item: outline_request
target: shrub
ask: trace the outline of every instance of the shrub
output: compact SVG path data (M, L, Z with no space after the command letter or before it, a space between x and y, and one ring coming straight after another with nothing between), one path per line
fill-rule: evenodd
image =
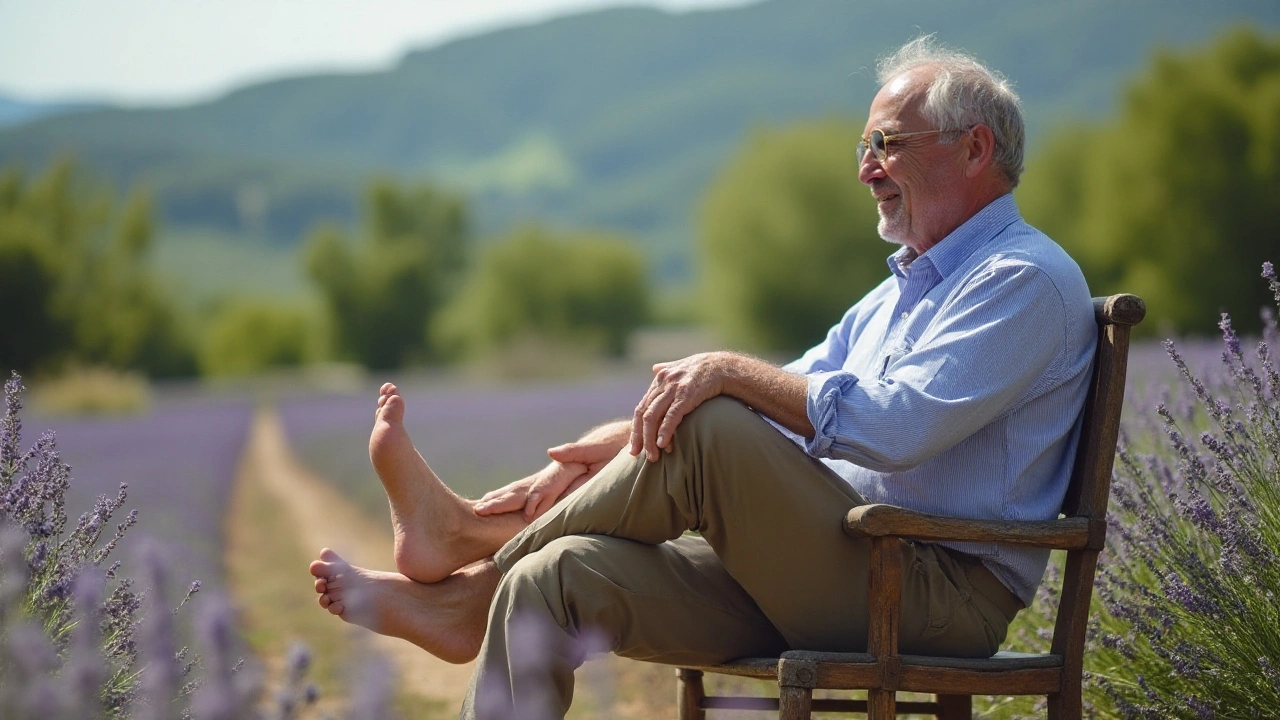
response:
M53 432L44 433L30 450L21 451L22 384L16 372L4 386L5 406L0 426L0 716L10 720L47 720L65 718L200 718L210 720L238 720L246 718L291 718L317 698L314 688L304 683L309 656L301 647L291 654L287 682L274 693L275 703L260 707L256 674L243 672L236 657L234 625L226 602L210 603L197 618L205 655L199 659L179 643L174 616L200 587L193 582L176 608L167 602L164 562L157 548L145 546L138 554L146 583L141 590L133 579L119 575L120 561L103 567L138 516L134 510L112 528L112 518L126 500L123 484L115 497L101 496L69 531L65 496L70 485L70 468L60 461Z
M442 316L436 335L457 354L474 355L492 351L507 352L514 346L530 347L530 338L546 347L560 346L618 357L624 353L629 334L648 317L649 295L643 258L622 239L590 234L561 235L526 227L487 249L466 284Z
M256 373L271 368L299 366L313 356L311 349L314 327L305 313L296 309L262 303L236 302L226 306L217 313L201 350L200 363L202 372L211 375L240 375Z
M1280 379L1271 353L1278 337L1275 313L1263 312L1264 334L1252 359L1247 357L1226 313L1221 316L1223 373L1199 378L1170 341L1165 347L1186 382L1159 407L1154 424L1164 439L1131 434L1122 441L1113 494L1115 507L1108 547L1096 586L1102 611L1094 632L1090 666L1095 676L1095 702L1126 718L1260 718L1259 708L1280 709L1280 499ZM1263 264L1263 273L1280 307L1280 284L1271 263Z
M193 344L166 288L161 285L148 264L154 229L150 200L145 193L136 192L118 209L107 191L84 180L68 160L52 165L43 176L28 180L16 171L0 172L0 307L6 308L6 322L0 325L0 369L56 373L66 362L140 372L155 376L181 376L195 374Z

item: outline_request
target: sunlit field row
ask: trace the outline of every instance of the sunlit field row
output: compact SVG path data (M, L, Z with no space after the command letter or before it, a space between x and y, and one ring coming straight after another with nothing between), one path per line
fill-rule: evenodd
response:
M120 483L127 483L129 497L117 519L130 509L138 509L138 524L121 546L127 564L132 548L147 538L158 540L171 564L171 595L198 578L206 590L235 594L227 575L229 527L239 527L241 538L263 545L259 564L247 576L271 576L271 582L246 594L243 581L237 601L254 603L256 650L281 655L292 640L312 641L321 651L320 679L329 693L345 693L337 660L346 641L334 631L341 626L307 601L309 580L302 571L307 548L281 537L292 529L278 503L265 513L239 505L240 518L227 517L256 409L255 393L242 388L233 393L176 386L155 389L148 409L136 415L83 417L27 415L23 434L29 442L47 428L55 430L62 459L73 467L68 507L71 518L92 506L94 496L115 494ZM394 378L408 404L407 427L419 450L442 478L462 494L471 497L542 467L547 447L573 439L594 425L628 415L649 382L646 372L634 371L569 379L499 384L429 375ZM297 385L271 393L289 444L302 463L373 523L386 523L386 500L366 458L379 381L371 378L341 392L305 392ZM1135 448L1151 444L1154 407L1166 402L1180 415L1192 413L1192 398L1178 389L1178 371L1159 342L1136 343L1131 354L1125 428L1141 437ZM640 716L668 702L653 694L668 683L666 672L613 661L591 667L587 674ZM1190 340L1178 346L1192 372L1212 380L1222 374L1222 343ZM1031 650L1045 641L1044 607L1052 604L1052 590L1011 629L1009 645ZM1031 702L996 707L996 716L1016 717L1037 712ZM401 697L401 708L433 708L427 716L435 716L441 707L408 703ZM277 611L268 607L275 596L292 598ZM281 667L282 657L267 657L266 667ZM270 567L273 557L286 558L288 567ZM267 500L257 491L239 496Z

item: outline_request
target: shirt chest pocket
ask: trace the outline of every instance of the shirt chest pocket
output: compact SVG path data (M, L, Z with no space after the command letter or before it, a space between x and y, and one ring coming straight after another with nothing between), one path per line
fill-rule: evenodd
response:
M915 343L914 338L904 334L893 342L887 344L888 350L883 353L879 367L878 380L885 382L888 374L903 358L913 350Z

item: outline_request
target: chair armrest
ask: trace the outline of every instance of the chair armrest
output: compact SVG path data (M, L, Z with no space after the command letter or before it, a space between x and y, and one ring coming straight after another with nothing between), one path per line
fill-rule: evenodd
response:
M852 508L847 514L844 527L846 534L854 538L889 537L927 541L946 541L995 542L1056 549L1102 549L1105 537L1106 520L1080 516L1044 521L1001 521L964 519L928 514L885 504L870 504Z

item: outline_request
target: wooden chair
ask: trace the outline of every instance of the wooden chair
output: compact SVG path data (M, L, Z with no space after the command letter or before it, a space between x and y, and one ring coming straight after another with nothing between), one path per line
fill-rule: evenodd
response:
M780 658L746 659L715 667L677 669L679 719L703 720L707 709L778 709L780 720L800 720L815 711L867 713L870 720L892 720L897 713L931 714L944 720L972 717L971 695L1047 695L1049 719L1082 717L1082 664L1087 620L1098 554L1104 544L1109 488L1118 434L1126 374L1130 328L1145 317L1145 304L1133 294L1093 299L1099 334L1092 379L1085 402L1083 428L1060 519L1034 522L979 521L929 515L897 507L874 504L851 509L844 527L850 537L871 538L868 653L784 652ZM930 542L945 541L997 542L1068 551L1051 650L1046 654L1002 652L987 660L898 655L898 638L901 584L901 542L906 539ZM702 684L703 672L777 680L780 698L707 697ZM812 698L813 689L868 690L868 700ZM896 702L897 690L934 694L933 702Z

